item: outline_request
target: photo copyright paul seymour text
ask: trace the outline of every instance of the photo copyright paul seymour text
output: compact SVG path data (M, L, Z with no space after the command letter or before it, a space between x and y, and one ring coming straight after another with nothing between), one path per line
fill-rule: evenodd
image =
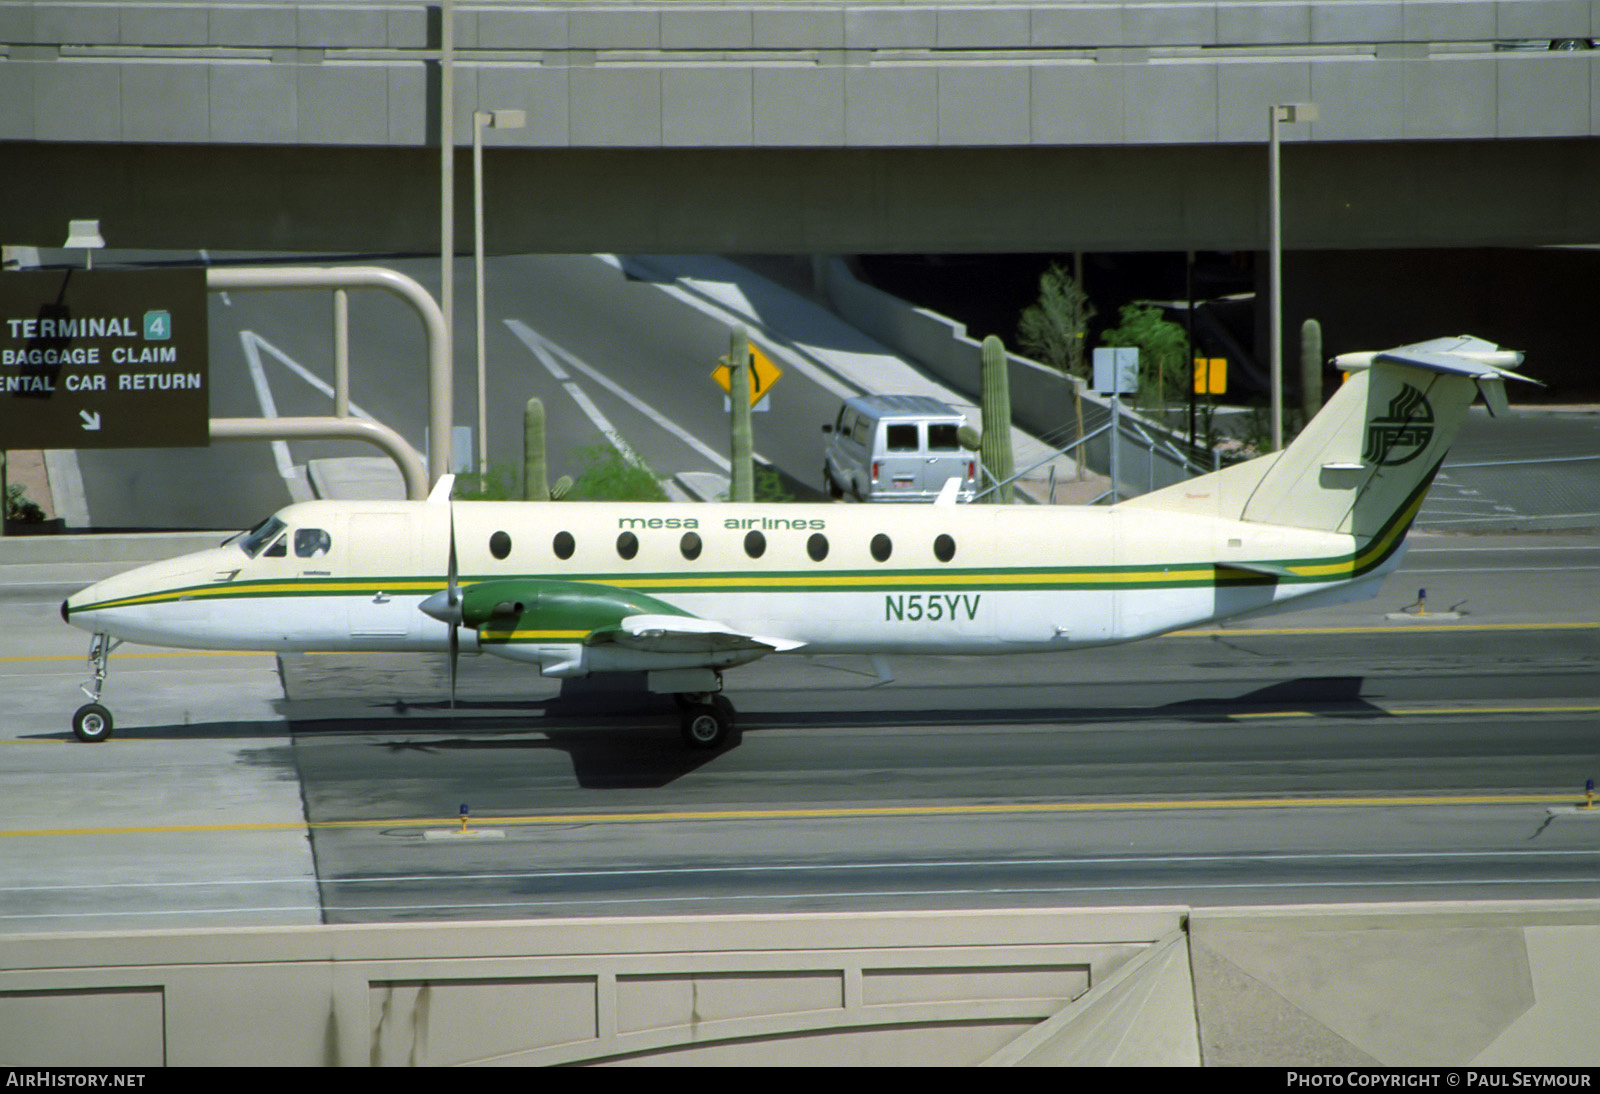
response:
M1510 1069L1489 1071L1464 1069L1437 1071L1376 1071L1316 1072L1288 1071L1284 1085L1289 1087L1408 1088L1463 1088L1470 1089L1503 1088L1593 1088L1593 1072L1552 1070L1547 1071Z

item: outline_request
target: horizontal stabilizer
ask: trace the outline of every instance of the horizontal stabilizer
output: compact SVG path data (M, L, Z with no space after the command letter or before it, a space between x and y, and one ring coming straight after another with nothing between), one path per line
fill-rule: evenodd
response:
M1341 354L1332 359L1335 366L1348 372L1380 363L1404 365L1438 373L1466 376L1474 379L1509 378L1537 384L1541 382L1510 370L1523 362L1525 356L1519 351L1503 349L1494 344L1472 336L1463 335L1436 339L1385 350Z
M1509 408L1502 381L1512 379L1543 385L1538 381L1510 370L1524 359L1519 351L1501 349L1494 344L1472 336L1462 335L1436 339L1382 351L1343 354L1334 358L1334 365L1348 371L1369 367L1374 364L1402 365L1444 375L1462 376L1474 380L1492 415L1497 417Z

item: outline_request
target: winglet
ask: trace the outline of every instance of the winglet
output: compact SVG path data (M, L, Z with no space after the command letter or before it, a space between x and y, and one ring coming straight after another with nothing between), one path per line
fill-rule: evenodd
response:
M936 506L952 506L957 504L958 496L962 484L960 479L952 476L948 478L939 492L933 503Z
M440 476L430 492L427 499L428 503L445 503L450 501L456 476L448 473Z

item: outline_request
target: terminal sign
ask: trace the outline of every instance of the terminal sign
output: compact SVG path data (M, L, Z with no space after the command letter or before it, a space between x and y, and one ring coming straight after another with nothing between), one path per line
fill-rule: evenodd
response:
M201 446L209 444L208 337L204 270L198 269L135 271L25 270L0 274L0 442L8 449Z

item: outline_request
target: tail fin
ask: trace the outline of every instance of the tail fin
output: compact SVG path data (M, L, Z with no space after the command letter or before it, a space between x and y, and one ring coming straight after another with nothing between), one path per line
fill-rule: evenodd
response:
M1505 409L1504 378L1527 379L1507 370L1522 360L1522 355L1469 336L1438 339L1385 351L1341 355L1334 362L1350 373L1349 379L1289 447L1277 453L1122 503L1130 507L1206 514L1224 518L1349 534L1367 539L1411 520L1477 394L1482 391L1492 413Z

